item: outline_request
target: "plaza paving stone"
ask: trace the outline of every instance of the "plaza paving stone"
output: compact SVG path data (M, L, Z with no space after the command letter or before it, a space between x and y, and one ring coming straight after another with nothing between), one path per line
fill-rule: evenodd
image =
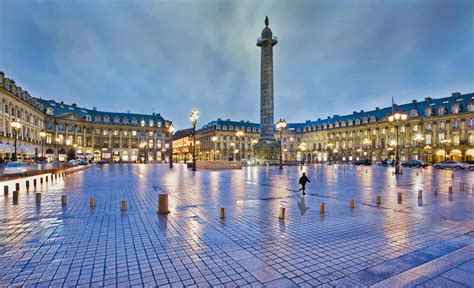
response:
M124 164L93 167L37 187L36 191L22 191L16 204L12 203L12 195L0 198L0 286L99 286L128 287L132 286L189 287L366 287L372 285L383 287L437 286L468 287L473 285L474 249L474 172L424 169L405 169L403 175L393 176L391 167L353 167L348 165L287 167L282 171L275 167L249 167L242 170L192 172L178 164L171 170L165 165L142 165ZM166 215L157 215L157 193L169 193L170 212ZM311 180L304 198L298 191L297 179L304 170ZM227 220L218 219L220 207L227 207ZM279 207L286 207L286 220L278 220ZM42 192L41 205L35 204L35 192ZM127 200L127 210L123 213L119 207L122 199ZM68 204L62 207L61 194L68 194ZM326 214L320 214L319 206L322 201L326 204ZM95 197L96 208L89 208L89 197ZM397 192L403 193L403 203L397 203ZM350 199L356 199L356 209L349 208ZM382 205L376 205L376 196L382 196ZM418 199L418 189L423 189L423 199ZM453 195L448 194L448 186L453 186ZM432 194L436 187L439 195Z

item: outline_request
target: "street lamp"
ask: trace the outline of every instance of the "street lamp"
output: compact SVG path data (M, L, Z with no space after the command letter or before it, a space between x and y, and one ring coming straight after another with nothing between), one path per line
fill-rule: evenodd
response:
M41 147L42 149L41 152L42 150L41 154L44 159L44 142L46 135L46 133L43 128L39 133L40 139L41 137L41 142L42 146Z
M17 161L17 143L18 133L22 126L19 119L16 119L11 122L11 125L13 129L14 135L14 154L12 158L13 161Z
M280 136L280 142L279 140L280 148L280 164L279 169L283 169L283 160L282 143L282 133L285 128L286 128L287 124L287 123L284 119L280 119L276 124L276 128L279 132Z
M192 171L196 171L196 125L199 119L200 114L198 109L193 109L190 114L189 118L193 127L193 152L192 157L193 155Z
M395 170L395 174L402 174L402 171L400 167L399 150L399 125L406 121L407 117L407 114L398 112L396 112L388 117L389 123L393 123L396 129L396 157Z
M173 141L172 136L173 138L173 133L175 130L175 128L173 124L171 123L168 128L170 136L169 153L169 167L172 168L173 168Z
M251 150L253 151L251 151L254 164L253 162L254 165L255 163L255 158L254 147L256 143L257 145L258 141L257 139L254 139L251 141L252 145Z
M242 160L242 156L241 151L243 150L242 147L241 143L241 139L244 135L244 132L240 130L236 132L236 136L238 137L239 141L239 149L238 147L239 153L239 160Z
M302 142L298 147L301 152L301 162L302 166L304 163L303 156L306 154L304 154L306 150L306 143L304 142Z
M415 144L416 146L418 151L418 155L420 159L417 160L421 160L422 156L421 158L421 143L424 139L420 133L418 133L414 138Z
M451 142L451 140L449 139L444 139L440 141L442 142L440 143L444 144L445 157L444 159L446 162L447 158L447 144L448 146Z
M231 142L233 143L230 143L231 149L231 151L235 151L234 146L235 148L235 143ZM235 161L236 161L235 157L236 158L234 153L236 152L233 152L232 160Z
M218 141L218 137L217 136L213 136L211 139L211 140L213 143L213 149L214 151L213 156L213 160L216 161L216 142Z

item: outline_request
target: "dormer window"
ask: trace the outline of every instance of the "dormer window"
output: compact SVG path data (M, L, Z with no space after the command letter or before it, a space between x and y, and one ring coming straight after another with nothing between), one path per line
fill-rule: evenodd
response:
M360 119L356 119L355 121L355 125L360 125L360 121L361 123Z
M445 108L443 107L439 107L438 110L438 115L444 115L445 113Z
M137 124L137 120L134 116L132 119L132 124Z
M145 126L145 120L141 119L140 124L140 126L143 126L141 127Z
M50 107L49 106L46 110L46 114L51 115L55 114L54 113L54 109Z
M375 116L371 116L370 119L370 123L375 123L376 121L376 117Z
M432 116L432 109L429 107L425 109L425 116L428 117Z
M467 109L469 112L474 112L474 103L469 103Z
M419 115L418 116L418 111L414 109L410 111L410 118L418 117Z
M86 121L91 121L92 119L91 115L86 115L85 117Z
M110 119L109 116L105 115L107 116L104 116L104 122L108 123L109 121L110 123Z
M126 124L128 124L128 118L126 117L123 118L123 123Z
M149 120L149 126L152 127L153 127L154 123L154 121L153 120Z
M354 124L352 119L348 120L348 126L352 126Z
M364 121L361 123L366 124L368 123L368 118L366 117L364 117L362 121Z
M101 117L99 116L95 116L95 122L100 122L101 121Z
M460 108L459 104L456 104L452 106L452 113L456 113L455 114L460 112Z
M117 116L115 116L114 119L114 123L118 124L119 122L120 124L120 118Z

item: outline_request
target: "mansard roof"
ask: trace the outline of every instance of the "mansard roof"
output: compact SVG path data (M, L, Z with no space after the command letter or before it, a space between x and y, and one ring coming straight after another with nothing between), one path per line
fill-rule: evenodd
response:
M36 98L37 101L42 104L44 108L44 112L49 115L48 108L50 108L52 112L52 116L60 117L66 114L73 113L81 117L85 120L88 115L91 117L91 122L103 122L104 117L109 116L109 123L114 124L129 125L140 125L140 121L142 120L146 121L147 127L150 120L154 120L154 127L159 123L165 127L170 123L166 120L159 114L154 113L150 115L148 114L126 113L98 111L94 109L90 109L78 107L75 104L69 105L62 102L59 103L53 100L47 100L39 98ZM136 119L137 123L136 124L132 124L131 119ZM119 120L119 123L115 123L114 120L117 116ZM96 116L100 117L101 121L96 121ZM123 119L127 119L128 123L124 123Z

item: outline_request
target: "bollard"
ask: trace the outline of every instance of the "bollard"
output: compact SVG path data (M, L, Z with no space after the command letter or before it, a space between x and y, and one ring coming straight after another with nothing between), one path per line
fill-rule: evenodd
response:
M381 195L377 196L376 200L376 204L378 205L381 205L381 196L379 196Z
M33 184L35 190L37 186L37 179L35 179L37 178L33 179Z
M42 186L43 182L43 177L40 177L40 183Z
M19 195L19 191L15 190L17 191L13 191L13 201L18 201Z
M37 192L36 195L36 204L41 204L41 193Z
M19 191L20 189L20 183L16 183L15 186L15 190Z
M30 187L30 184L28 179L26 182L26 190L28 191Z
M417 170L416 176L419 176L419 172Z
M402 193L400 192L398 192L398 204L401 204L402 202Z
M323 214L325 213L325 204L323 201L320 205L320 213Z
M59 179L58 178L58 174L57 173L53 174L55 175L55 180Z
M281 220L285 219L285 210L287 210L283 207L280 208L279 219Z
M418 198L421 199L423 195L421 194L423 194L421 189L419 190L418 191Z
M61 195L61 203L63 206L67 205L67 195Z
M367 175L368 171L367 168L365 172L366 172Z
M222 207L221 206L220 213L220 219L225 219L226 217L226 208Z
M449 194L453 194L453 191L452 186L449 186L448 191Z
M4 196L8 196L9 192L9 186L4 186Z
M434 194L436 197L438 195L438 191L437 187L434 187L433 195Z
M355 199L352 199L350 203L350 208L353 209L355 208Z
M45 180L47 184L49 180L48 181L48 176L45 176Z
M165 214L169 213L168 206L168 194L159 194L158 197L158 214Z
M125 212L127 208L126 207L126 200L122 200L121 203L121 211L124 212Z
M460 187L460 191L463 192L465 191L465 184L463 183L461 183Z
M53 182L53 179L54 177L52 173L50 177L51 177L51 182Z
M96 198L92 197L90 199L90 208L95 208L95 199Z
M454 171L452 174L452 179L454 179Z

